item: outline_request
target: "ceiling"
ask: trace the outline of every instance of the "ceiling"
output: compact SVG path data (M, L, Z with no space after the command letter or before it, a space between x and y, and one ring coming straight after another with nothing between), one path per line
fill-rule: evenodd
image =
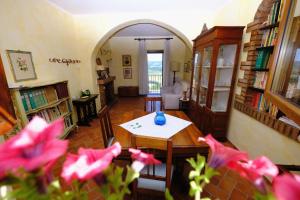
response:
M232 0L47 0L53 3L59 7L72 14L94 14L98 13L127 12L140 12L163 11L181 11L186 10L190 11L192 10L196 10L200 12L212 12L217 10L221 8L225 5Z
M114 37L139 37L155 36L170 36L175 35L166 29L156 25L152 24L136 24L138 25L133 25L125 28L121 30L114 35Z

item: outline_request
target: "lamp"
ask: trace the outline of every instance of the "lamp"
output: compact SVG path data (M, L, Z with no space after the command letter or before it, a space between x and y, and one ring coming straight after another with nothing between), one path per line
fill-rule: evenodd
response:
M175 84L175 78L176 72L179 72L180 70L180 63L178 62L175 61L171 62L171 70L172 70L174 74L173 75L173 84Z

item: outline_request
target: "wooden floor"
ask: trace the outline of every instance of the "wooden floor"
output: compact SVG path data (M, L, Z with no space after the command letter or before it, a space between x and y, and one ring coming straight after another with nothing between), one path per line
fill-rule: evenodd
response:
M220 175L212 179L211 183L207 185L203 193L203 196L211 197L211 199L223 199L244 200L248 199L250 200L254 190L250 183L241 178L236 174L226 169L220 169ZM100 126L100 122L96 119L91 122L91 126L89 127L80 126L77 131L69 135L69 152L76 153L79 147L90 148L103 148L103 142L101 137ZM139 97L133 97L131 98L119 98L118 102L112 106L110 112L112 124L118 125L120 121L120 113L125 112L143 109L143 98ZM179 200L186 200L190 199L188 196L188 186L186 186L178 176L175 176L172 181L172 192L174 199ZM86 185L86 189L89 193L89 200L97 200L102 199L95 186L92 181ZM60 170L63 159L61 159L55 170L57 175ZM184 171L179 173L186 177L188 176L188 167ZM144 197L141 199L152 199Z

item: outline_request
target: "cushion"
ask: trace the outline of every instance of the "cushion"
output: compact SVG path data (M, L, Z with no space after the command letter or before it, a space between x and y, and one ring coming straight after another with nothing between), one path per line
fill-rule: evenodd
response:
M176 94L181 94L182 92L182 85L179 83L175 83L173 88L173 92Z

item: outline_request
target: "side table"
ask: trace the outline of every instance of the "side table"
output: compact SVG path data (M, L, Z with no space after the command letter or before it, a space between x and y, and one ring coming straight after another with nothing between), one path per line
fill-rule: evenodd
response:
M98 96L98 94L91 94L91 95L85 98L82 98L76 99L72 101L74 105L76 108L78 119L78 123L76 123L80 126L90 126L89 122L93 119L98 117L97 116L96 105L95 100Z
M189 106L189 98L183 99L183 98L182 96L179 100L179 110L186 111L188 110Z

